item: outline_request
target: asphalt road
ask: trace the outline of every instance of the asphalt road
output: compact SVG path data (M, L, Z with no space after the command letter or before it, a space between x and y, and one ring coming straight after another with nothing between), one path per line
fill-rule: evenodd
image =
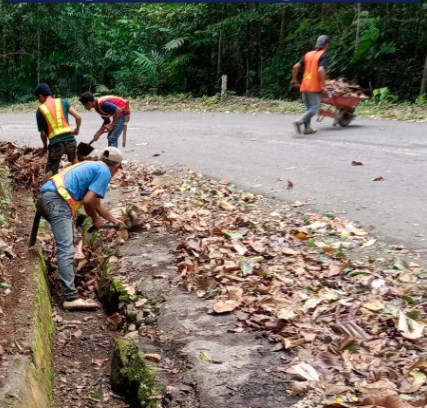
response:
M427 124L357 118L348 128L332 127L332 119L326 118L315 135L296 136L291 123L297 116L269 114L133 112L128 130L128 142L124 152L127 159L185 169L190 168L211 177L231 180L243 189L289 202L309 200L309 207L319 213L326 213L361 222L366 227L371 228L376 237L390 243L403 244L412 249L427 250ZM35 122L35 114L2 114L0 118L0 139L14 141L32 146L41 146ZM102 122L96 113L84 113L82 130L79 140L87 142ZM106 139L101 139L93 145L99 149L106 145ZM352 166L353 161L363 162L364 166ZM287 190L288 180L293 183L293 189ZM372 181L380 176L384 180Z

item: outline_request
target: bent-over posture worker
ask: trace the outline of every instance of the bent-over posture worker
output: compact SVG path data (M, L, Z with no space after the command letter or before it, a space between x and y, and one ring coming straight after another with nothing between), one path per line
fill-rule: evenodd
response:
M38 128L43 145L44 152L48 151L48 157L45 172L48 174L53 175L58 172L62 156L66 154L69 162L73 163L77 163L76 150L76 142L75 135L79 134L81 123L81 117L66 99L53 98L49 86L44 83L40 83L35 90L35 95L41 104L37 110L36 115ZM68 114L72 115L76 121L76 128L73 130L70 126L68 120Z
M325 87L326 73L326 69L329 59L327 52L329 45L329 38L326 34L318 37L314 50L307 53L298 63L294 65L292 72L292 84L299 86L302 93L305 109L303 116L294 123L297 133L301 133L301 126L304 125L304 134L312 134L317 131L311 127L311 118L319 111L321 98L321 93ZM301 67L305 68L301 85L298 81L298 73Z
M89 111L93 108L100 114L104 121L102 125L94 135L93 140L98 140L103 133L108 132L108 146L118 147L118 141L120 136L124 131L122 146L125 147L125 138L127 126L130 118L130 102L118 96L107 96L95 98L90 92L84 92L79 99L85 109Z
M73 219L79 205L83 204L85 211L92 219L93 224L97 230L102 227L104 223L103 219L125 228L125 223L115 218L103 205L101 199L105 196L107 188L112 178L121 167L122 157L120 150L113 147L110 147L104 151L100 161L86 161L67 167L51 178L42 186L38 195L36 205L37 212L49 222L57 245L57 255L59 275L63 285L64 293L63 307L67 310L90 309L98 308L99 304L92 300L85 300L78 298L74 281L75 277L74 260L75 251L73 233Z

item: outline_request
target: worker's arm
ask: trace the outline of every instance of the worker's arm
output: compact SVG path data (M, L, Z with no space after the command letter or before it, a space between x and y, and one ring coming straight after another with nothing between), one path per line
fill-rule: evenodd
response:
M326 71L324 66L320 66L318 70L319 74L319 76L321 84L321 90L322 92L325 88L326 72Z
M69 112L69 114L73 116L75 118L76 122L76 127L73 133L76 135L78 135L80 130L81 122L82 120L80 114L72 107L70 107Z
M102 125L96 133L94 134L93 138L96 142L99 139L102 134L106 132L105 125Z
M300 85L298 81L298 74L301 67L301 63L299 62L293 66L292 73L292 82L295 86L299 86Z
M107 129L109 131L113 130L118 119L122 116L122 112L124 112L118 107L116 107L116 109L112 118L112 122L110 124L106 125L105 124L105 129Z
M46 132L44 131L40 131L40 137L43 144L43 150L46 152L48 149L48 137Z
M125 224L121 221L115 218L103 205L100 198L94 192L89 190L85 195L83 199L83 204L86 212L92 219L93 224L97 230L103 226L104 222L101 217L113 224L118 225L125 228Z
M46 121L41 112L40 108L38 108L36 114L36 118L37 122L38 130L40 133L40 138L42 142L43 146L43 153L46 153L48 149L48 127Z
M104 132L105 133L109 131L106 127L110 122L110 120L109 118L105 118L103 119L103 123L101 126L98 130L93 137L93 138L96 142Z

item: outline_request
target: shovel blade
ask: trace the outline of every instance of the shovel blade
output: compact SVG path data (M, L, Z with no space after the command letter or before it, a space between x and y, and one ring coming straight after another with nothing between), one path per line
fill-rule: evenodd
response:
M86 156L90 154L94 149L95 148L90 145L91 144L80 142L78 146L77 147L77 154L80 156Z

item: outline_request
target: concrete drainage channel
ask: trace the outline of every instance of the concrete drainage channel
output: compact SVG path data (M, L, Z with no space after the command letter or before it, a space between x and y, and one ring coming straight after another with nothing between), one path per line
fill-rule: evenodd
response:
M97 282L90 275L103 274L97 290L104 303L104 310L96 312L67 312L62 310L56 289L52 290L52 311L45 279L47 270L53 266L34 257L34 294L33 327L29 334L30 352L20 358L26 360L15 367L15 375L9 379L9 387L3 387L0 396L0 407L46 408L54 405L61 408L92 407L122 408L127 407L167 408L264 407L290 406L297 401L286 394L287 375L275 368L285 365L289 356L276 351L277 346L259 333L235 333L235 316L209 314L213 301L200 299L193 293L185 293L181 287L173 251L179 242L178 237L162 232L142 232L134 235L120 247L119 254L98 247L96 256L99 267L83 272L87 275L81 287L89 292ZM110 196L109 208L115 208L126 194L117 190Z

